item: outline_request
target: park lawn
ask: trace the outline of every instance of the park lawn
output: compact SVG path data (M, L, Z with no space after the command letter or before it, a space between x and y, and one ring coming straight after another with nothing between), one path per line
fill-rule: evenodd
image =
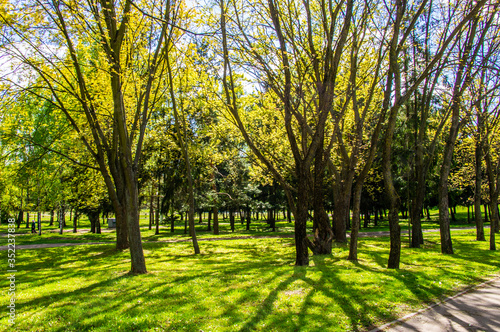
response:
M474 230L452 231L455 255L443 255L439 253L439 233L426 233L426 243L422 249L408 249L404 243L400 270L387 270L388 238L360 238L359 263L346 261L348 250L346 246L337 246L331 256L312 256L310 267L294 267L294 239L251 239L200 242L202 254L194 256L189 242L144 244L148 275L129 276L130 260L128 251L116 252L111 245L86 246L22 250L16 252L17 273L16 278L17 306L16 331L304 331L357 331L392 320L485 279L500 271L499 253L488 250L488 242L476 242ZM0 319L2 332L14 330L7 323L7 279L0 280L2 293L0 307L4 308ZM2 251L2 257L6 262L6 252Z

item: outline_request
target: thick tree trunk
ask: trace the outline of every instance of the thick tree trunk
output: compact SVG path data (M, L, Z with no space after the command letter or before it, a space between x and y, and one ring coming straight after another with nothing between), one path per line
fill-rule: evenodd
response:
M321 143L315 158L315 165L313 189L313 208L314 212L313 225L313 232L314 236L313 245L314 247L313 254L331 254L332 248L333 233L328 216L324 208L324 194L323 190L324 170L325 163L323 159L323 146Z
M336 186L336 193L334 197L334 214L333 218L334 224L333 230L335 237L335 241L341 243L347 242L347 238L346 234L347 230L347 219L349 216L350 194L351 196L352 180L350 184L345 184L342 180L341 183Z
M296 214L294 215L295 223L294 227L295 235L296 258L295 263L296 266L305 266L309 265L309 259L307 243L307 236L306 229L308 214L308 202L309 200L306 179L306 175L299 171L298 186L298 190L296 206Z
M131 258L131 274L143 274L147 272L142 244L142 240L140 231L139 216L139 205L137 185L137 181L128 181L128 190L125 194L125 202L127 207L126 212L127 227L129 234L129 247Z

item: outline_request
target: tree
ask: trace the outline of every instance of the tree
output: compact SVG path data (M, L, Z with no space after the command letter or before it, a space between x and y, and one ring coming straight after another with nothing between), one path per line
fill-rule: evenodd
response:
M11 41L5 50L15 62L25 66L26 72L36 75L43 83L44 93L39 95L66 116L67 120L83 141L105 181L108 193L113 204L117 221L117 249L130 248L132 273L146 273L146 269L139 226L139 210L137 176L144 137L150 112L156 101L155 91L159 88L158 78L161 74L168 48L178 37L173 22L179 18L180 3L173 5L168 0L153 5L141 4L144 8L140 10L129 0L111 2L107 1L69 2L39 0L34 3L23 1L15 2L18 10L26 10L32 15L26 15L16 24L9 24L8 34L3 35ZM8 82L26 93L33 93L29 86L16 84L13 78ZM153 20L153 16L161 17L161 23ZM62 51L53 52L57 47Z

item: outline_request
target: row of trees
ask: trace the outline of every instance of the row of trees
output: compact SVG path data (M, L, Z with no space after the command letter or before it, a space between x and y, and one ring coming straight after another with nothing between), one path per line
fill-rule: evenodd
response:
M435 2L431 0L407 1L273 1L222 0L195 5L181 1L34 0L2 2L1 20L2 34L2 144L5 174L14 171L21 182L11 187L13 198L32 196L52 202L68 202L82 211L103 208L108 199L117 218L117 249L130 248L133 273L146 273L139 226L140 196L153 201L165 212L180 201L186 207L195 253L199 252L194 229L196 209L218 211L217 202L227 200L229 210L259 208L256 200L262 188L271 188L267 203L289 209L294 216L296 265L308 265L309 250L315 254L331 254L332 241L347 242L346 229L351 222L350 259L357 260L357 237L362 209L376 211L382 183L392 236L388 268L398 268L401 248L399 210L408 209L412 225L412 247L422 245L421 213L426 205L439 205L442 253L453 253L449 223L449 204L457 201L456 189L475 188L474 198L478 240L483 240L480 210L481 195L487 197L491 212L491 250L495 247L494 230L498 228L498 198L500 186L500 156L498 146L499 79L499 2L492 0ZM306 224L309 217L313 218L313 238L307 238ZM333 209L333 223L328 216Z

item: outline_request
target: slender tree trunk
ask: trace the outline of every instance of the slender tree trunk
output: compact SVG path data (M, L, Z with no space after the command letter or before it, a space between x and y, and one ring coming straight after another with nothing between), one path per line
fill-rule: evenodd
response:
M215 235L219 235L219 230L218 213L218 209L217 207L213 207L213 234Z
M481 175L482 153L482 148L479 135L476 136L475 157L475 186L474 199L475 213L476 235L476 241L485 241L484 228L481 212L481 193L482 179ZM478 116L479 121L480 116ZM480 124L477 125L480 126Z
M359 227L360 225L360 208L362 189L362 185L363 181L358 181L355 186L353 196L353 210L352 223L350 243L348 260L354 261L358 260L357 256ZM376 212L375 216L378 214Z
M232 232L236 231L235 230L235 220L234 211L231 209L229 212L230 223L231 231Z
M246 230L248 231L250 230L251 216L251 212L250 207L247 207L246 212Z
M154 185L152 182L151 184L150 198L149 207L149 230L152 230L152 226L154 218L154 209L153 205L154 201Z

